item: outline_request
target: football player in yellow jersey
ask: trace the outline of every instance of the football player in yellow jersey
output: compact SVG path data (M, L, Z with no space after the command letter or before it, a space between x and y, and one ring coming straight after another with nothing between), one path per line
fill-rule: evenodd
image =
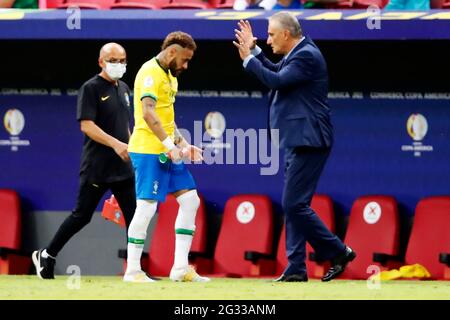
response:
M188 257L195 228L195 218L200 202L196 189L195 181L182 160L186 158L196 161L202 161L202 150L194 146L188 144L178 131L174 119L174 107L175 97L178 89L177 76L186 69L196 50L196 44L190 35L178 30L169 34L164 40L161 52L142 66L135 79L134 90L135 126L128 147L129 154L135 170L137 204L135 213L128 231L128 242L127 269L124 276L124 281L131 282L154 282L141 269L140 261L146 236L148 225L156 211L158 201L164 201L168 193L174 194L180 206L175 225L175 254L174 263L170 273L170 280L177 281L206 282L209 278L198 275L188 263ZM166 153L171 160L165 162L160 160Z

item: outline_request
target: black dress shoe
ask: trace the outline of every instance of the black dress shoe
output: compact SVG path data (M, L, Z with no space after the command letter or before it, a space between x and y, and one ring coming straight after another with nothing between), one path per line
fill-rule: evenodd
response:
M350 247L346 246L345 252L341 255L335 258L332 266L322 278L321 280L324 281L329 281L337 277L342 273L343 273L348 263L354 260L356 256L356 254Z
M282 274L280 277L272 281L277 282L307 282L308 280L308 278L306 274L296 274L286 275Z

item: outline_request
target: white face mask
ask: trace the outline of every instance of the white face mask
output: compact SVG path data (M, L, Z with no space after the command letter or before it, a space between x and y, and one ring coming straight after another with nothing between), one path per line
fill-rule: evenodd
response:
M106 68L105 66L105 71L111 79L116 81L117 80L121 78L126 71L126 64L118 63L114 63L106 62L105 60Z

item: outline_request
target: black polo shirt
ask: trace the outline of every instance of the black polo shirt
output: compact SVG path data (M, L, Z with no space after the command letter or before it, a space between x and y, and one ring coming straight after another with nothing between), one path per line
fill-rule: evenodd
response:
M119 80L117 85L108 81L97 74L92 78L83 84L79 91L77 105L77 120L91 120L106 133L125 143L129 142L129 129L131 116L130 89L125 83ZM124 162L115 152L112 148L96 142L85 135L81 159L80 174L81 178L87 178L90 183L109 183L124 180L133 177L133 170L130 162Z

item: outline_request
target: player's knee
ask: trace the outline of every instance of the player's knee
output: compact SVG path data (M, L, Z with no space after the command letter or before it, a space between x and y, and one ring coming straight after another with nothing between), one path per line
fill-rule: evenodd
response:
M180 209L178 213L177 218L175 222L175 229L182 229L195 230L195 220L198 209L200 205L200 199L196 191L197 190L191 190L177 197L177 200L180 205Z
M195 195L193 196L191 200L190 205L193 210L197 211L200 206L200 199L197 193L195 191Z
M156 211L157 205L157 201L143 200L137 200L137 204L136 211L130 224L128 231L128 236L132 238L141 239L145 239L148 227L149 224Z
M196 212L200 205L200 199L198 195L196 190L191 190L177 197L177 201L182 209L182 210L187 211L194 211Z

